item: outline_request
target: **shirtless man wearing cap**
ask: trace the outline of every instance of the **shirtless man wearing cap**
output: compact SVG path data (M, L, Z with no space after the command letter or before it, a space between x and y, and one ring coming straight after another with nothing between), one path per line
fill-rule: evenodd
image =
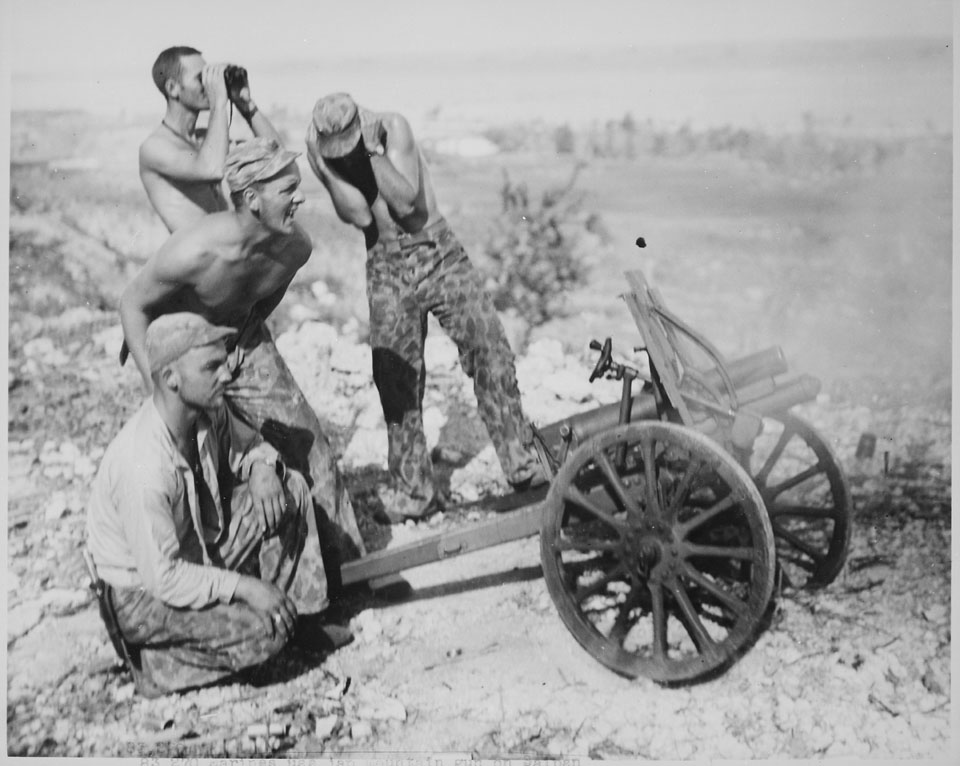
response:
M254 135L279 140L277 131L252 99L244 70L222 64L207 64L198 50L185 46L177 46L161 51L152 68L153 81L166 100L166 111L161 123L141 144L139 154L140 176L151 204L171 232L207 213L228 210L228 204L221 185L229 142L229 126L231 103L248 123ZM210 113L206 131L196 129L198 114L207 109ZM233 87L228 90L225 76L229 68L232 76Z
M295 275L306 262L312 250L311 238L293 219L304 198L299 188L301 177L295 161L298 154L282 150L276 141L258 137L240 144L227 155L225 178L236 210L211 213L175 232L125 289L119 306L125 339L148 389L152 387L144 339L149 322L161 314L186 311L198 314L217 325L235 328L239 336L232 346L234 373L224 395L232 412L261 431L265 439L279 451L285 463L309 478L321 536L332 598L339 597L339 563L365 553L351 503L346 492L329 443L317 419L276 348L264 321L279 303Z
M425 373L423 351L428 311L433 313L458 347L462 369L472 378L480 412L509 483L519 489L544 481L541 469L529 442L529 429L522 412L513 355L491 300L469 258L438 210L429 172L406 119L398 113L376 113L357 106L348 94L338 93L321 98L315 105L306 140L310 165L331 196L338 217L363 231L367 250L367 285L374 380L378 388L388 429L391 487L381 493L385 512L392 521L422 517L438 509L439 500L423 429L422 406Z

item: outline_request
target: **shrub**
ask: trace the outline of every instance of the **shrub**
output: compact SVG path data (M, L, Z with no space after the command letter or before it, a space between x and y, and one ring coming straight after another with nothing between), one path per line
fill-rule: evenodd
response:
M513 182L505 172L501 189L502 213L484 249L489 263L487 285L497 309L501 311L512 309L531 326L541 325L553 317L562 315L566 294L571 288L585 283L588 267L574 252L579 230L585 227L579 219L582 198L572 192L581 166L577 165L566 184L545 190L536 204L531 203L526 184Z

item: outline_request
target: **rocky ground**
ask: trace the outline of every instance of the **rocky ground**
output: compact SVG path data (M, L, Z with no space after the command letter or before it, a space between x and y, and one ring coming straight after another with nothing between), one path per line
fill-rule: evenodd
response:
M399 604L367 597L353 604L355 643L324 660L290 651L234 684L151 701L139 699L106 640L79 559L86 488L105 445L138 399L135 373L114 363L120 335L112 312L82 307L54 315L20 314L11 326L8 557L8 748L10 754L85 755L348 754L398 752L584 757L723 758L851 756L894 758L936 757L948 751L950 726L950 413L946 396L909 405L896 395L851 398L850 392L832 391L801 409L831 441L848 473L854 494L856 525L847 570L825 591L781 593L771 626L737 665L713 682L673 689L617 677L592 660L562 627L540 576L536 537L406 572L415 594ZM366 511L365 492L384 464L384 427L367 373L369 349L345 329L307 320L277 341L336 436L371 548L390 546L492 515L481 507L392 528L379 526ZM454 499L468 501L506 489L471 406L469 383L457 367L455 348L435 331L428 347L427 431ZM540 423L617 398L617 383L587 384L588 360L563 354L559 344L541 340L531 346L517 367L525 402L532 418ZM857 442L866 430L888 439L888 457L855 458Z
M254 755L419 753L436 755L687 759L784 757L941 758L950 747L951 390L949 378L901 374L912 365L902 357L830 383L816 401L797 409L828 439L848 475L853 496L854 530L847 566L834 583L820 592L780 592L769 627L736 665L712 681L675 689L616 677L584 652L561 623L541 577L536 537L405 572L414 594L402 603L365 595L351 606L355 642L326 659L289 651L235 683L151 701L139 698L106 639L80 558L88 486L103 450L141 399L137 373L115 363L121 337L114 308L120 289L163 231L141 199L139 206L85 199L86 179L64 175L24 181L26 170L14 186L61 197L11 195L7 593L7 740L9 755ZM495 516L483 502L414 524L386 527L372 517L372 489L384 474L386 439L361 323L337 314L342 285L322 280L296 285L278 311L278 345L330 431L370 549L380 549ZM469 503L507 491L452 345L432 326L427 351L426 432L452 500ZM594 358L568 341L606 320L592 306L537 330L517 364L527 414L540 425L618 398L619 383L586 381ZM714 259L698 272L700 242L687 257L662 262L656 281L704 297L699 309L716 321L718 305L743 306L740 286L720 274L733 256L711 240ZM723 338L686 307L680 313L726 348ZM878 437L873 456L856 457L864 433ZM807 287L781 281L779 289L799 302ZM941 352L940 343L905 323L902 328ZM767 316L757 286L754 314ZM899 312L890 309L886 324L900 326ZM525 336L524 327L510 327L512 339ZM852 347L865 336L842 334ZM728 324L744 320L731 310Z

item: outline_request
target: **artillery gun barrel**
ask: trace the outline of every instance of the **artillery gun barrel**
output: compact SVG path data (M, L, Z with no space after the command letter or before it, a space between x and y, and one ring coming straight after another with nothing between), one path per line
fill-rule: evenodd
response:
M759 415L766 415L784 411L794 405L814 399L820 392L821 384L818 379L810 375L802 375L795 379L777 386L773 392L742 404L744 409Z
M548 445L554 447L561 442L561 429L571 428L575 443L581 442L594 434L617 427L620 417L620 403L612 403L593 410L577 414L543 427L539 430ZM748 386L766 378L770 378L787 371L787 363L781 347L775 346L732 361L727 367L727 372L737 389ZM631 420L656 419L657 413L654 398L649 392L639 392L632 397ZM722 387L722 377L714 370L704 375L707 382L717 387Z
M774 346L767 349L756 352L731 362L727 366L727 372L734 385L738 389L763 378L771 378L784 373L789 369L782 349L778 346ZM722 377L716 370L712 370L705 375L706 380L714 386L722 387Z

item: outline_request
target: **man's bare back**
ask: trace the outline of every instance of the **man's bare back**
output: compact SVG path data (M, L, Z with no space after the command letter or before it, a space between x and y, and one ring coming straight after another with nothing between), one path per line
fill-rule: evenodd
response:
M299 226L293 235L250 245L244 243L243 234L235 216L228 212L208 215L197 225L191 226L173 236L168 244L157 255L157 259L163 259L165 268L157 268L152 275L158 280L177 279L181 286L164 303L162 314L175 305L172 310L197 313L220 325L239 327L258 303L285 289L297 271L306 263L311 251L310 238Z
M265 319L279 303L297 271L305 264L313 248L309 235L292 219L304 196L299 190L300 173L292 159L296 156L263 139L256 139L249 149L238 148L238 157L249 154L253 157L238 173L270 172L271 176L259 183L245 182L237 210L209 214L175 232L127 287L121 299L120 310L126 342L149 388L149 366L144 347L145 328L158 315L181 311L197 313L216 324L240 328L253 312Z

